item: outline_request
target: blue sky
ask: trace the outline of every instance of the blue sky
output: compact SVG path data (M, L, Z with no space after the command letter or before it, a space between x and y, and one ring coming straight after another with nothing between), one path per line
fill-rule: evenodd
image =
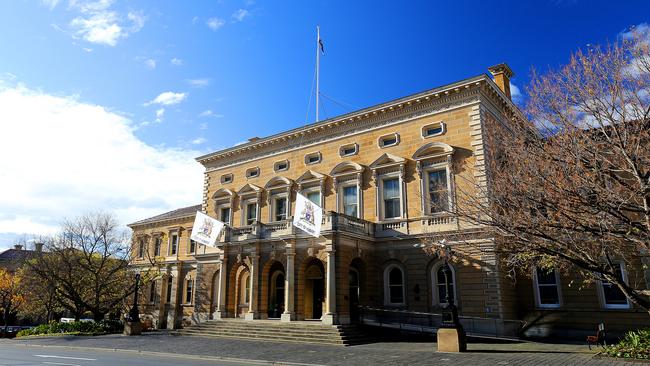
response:
M192 157L236 144L253 136L264 136L314 121L313 107L306 116L315 63L315 26L320 23L326 52L321 61L322 117L329 117L486 72L487 67L505 61L516 73L513 83L523 91L532 66L542 71L567 61L570 53L587 45L613 41L630 26L647 24L650 1L427 1L411 2L379 1L198 1L22 0L0 2L0 126L6 135L0 151L0 248L8 246L22 233L37 234L54 232L62 218L97 209L114 211L124 223L177 207L199 203L202 182L201 168Z

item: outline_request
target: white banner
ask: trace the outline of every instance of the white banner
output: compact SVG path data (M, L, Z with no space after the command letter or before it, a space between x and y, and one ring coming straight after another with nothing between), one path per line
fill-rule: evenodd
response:
M208 216L199 211L197 211L190 239L204 245L216 247L216 242L225 224Z
M293 223L294 226L304 231L310 235L318 238L320 234L323 212L322 208L311 201L300 193L297 193L296 200Z

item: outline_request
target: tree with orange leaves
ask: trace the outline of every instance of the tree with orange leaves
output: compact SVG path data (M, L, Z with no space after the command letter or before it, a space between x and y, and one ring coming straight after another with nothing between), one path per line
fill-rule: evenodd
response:
M5 330L5 334L8 326L8 319L11 314L17 311L24 301L24 298L21 292L20 281L20 276L0 268L0 307L2 307Z

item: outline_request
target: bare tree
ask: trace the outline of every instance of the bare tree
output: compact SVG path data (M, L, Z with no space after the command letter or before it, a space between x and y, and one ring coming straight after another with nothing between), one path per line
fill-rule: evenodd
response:
M534 72L524 116L514 111L506 125L488 119L486 143L487 185L481 186L473 182L464 182L458 187L470 187L457 192L456 213L460 219L484 226L499 238L498 249L511 268L553 267L579 273L588 281L605 281L614 285L630 300L650 312L649 290L640 282L625 281L617 261L622 261L639 266L639 256L647 255L650 249L650 68L649 35L636 33L633 37L621 40L616 44L575 52L567 65L543 75Z
M56 294L62 306L71 311L78 320L85 311L91 311L95 320L101 320L110 312L119 310L125 299L135 292L134 273L128 269L132 254L130 240L126 231L121 229L114 216L106 213L94 213L81 216L73 220L66 220L62 226L62 230L60 234L52 238L46 243L47 253L29 262L29 270L50 286L56 289ZM148 276L145 272L142 277L146 280Z

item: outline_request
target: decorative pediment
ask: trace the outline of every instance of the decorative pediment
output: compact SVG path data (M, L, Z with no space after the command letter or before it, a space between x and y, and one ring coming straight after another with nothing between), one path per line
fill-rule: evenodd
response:
M272 189L273 188L284 188L289 187L293 184L292 180L285 177L280 176L276 176L272 178L266 183L266 184L264 188L268 190Z
M249 184L244 185L237 193L239 196L250 195L260 193L262 192L262 188L253 184L247 183Z
M213 194L212 198L215 199L219 199L230 198L234 197L235 193L229 189L225 188L220 188Z
M312 170L307 170L306 172L299 177L296 181L297 184L302 185L309 183L316 182L320 182L324 181L325 177L323 174L316 172Z
M350 174L360 173L364 171L364 167L358 163L346 161L347 162L342 162L336 165L331 171L330 175L335 177Z
M413 155L413 160L421 160L430 158L441 157L453 154L454 148L447 144L440 142L431 142L420 147Z
M373 170L395 166L405 165L406 159L402 157L396 156L388 153L384 153L369 166Z

